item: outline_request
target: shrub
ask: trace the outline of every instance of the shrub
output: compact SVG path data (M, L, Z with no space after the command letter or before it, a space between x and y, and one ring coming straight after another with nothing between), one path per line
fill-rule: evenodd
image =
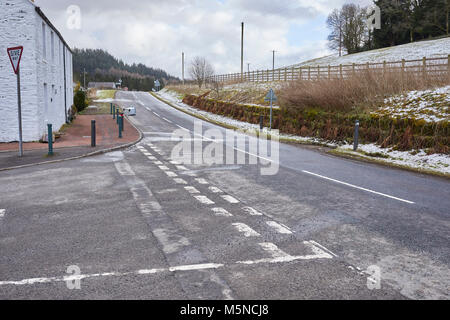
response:
M87 108L88 105L86 101L86 94L84 91L80 90L79 90L75 92L74 99L74 104L78 112L80 112Z

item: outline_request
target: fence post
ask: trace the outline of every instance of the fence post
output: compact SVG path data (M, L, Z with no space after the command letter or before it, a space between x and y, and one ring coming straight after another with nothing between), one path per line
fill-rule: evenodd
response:
M311 68L312 67L308 66L308 81L311 81Z
M383 61L383 76L385 76L386 75L387 63L386 61Z
M320 80L320 66L317 66L317 80Z
M299 72L299 79L302 80L303 80L302 69L302 67L300 67Z
M340 78L343 79L343 66L341 63L339 67L340 73Z
M448 79L450 82L450 53L448 56L448 60L447 64L448 63L447 67L448 75Z
M354 77L356 72L355 71L356 64L354 62L352 65L352 74Z
M401 74L402 87L403 87L405 76L405 59L402 59Z
M285 74L284 75L285 81L287 81L287 68L285 68L284 71Z
M328 67L328 80L331 80L331 68L329 64Z
M427 76L426 63L426 57L423 57L422 62L423 60L423 76L425 77Z

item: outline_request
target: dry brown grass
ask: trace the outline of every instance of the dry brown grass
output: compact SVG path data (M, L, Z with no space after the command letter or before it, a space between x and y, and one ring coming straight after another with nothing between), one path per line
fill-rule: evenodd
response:
M328 111L341 111L345 112L357 108L371 109L380 105L386 97L412 90L423 90L445 85L450 82L447 75L428 77L417 74L404 74L392 72L385 73L372 71L358 73L344 80L340 79L323 79L316 81L310 81L300 80L288 83L283 88L280 93L283 105L289 108L318 108Z

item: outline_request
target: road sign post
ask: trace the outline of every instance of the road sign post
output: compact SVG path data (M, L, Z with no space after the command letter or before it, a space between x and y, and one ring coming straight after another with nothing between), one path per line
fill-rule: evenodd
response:
M23 51L23 46L18 46L20 47L8 48L7 50L14 72L17 76L17 83L18 105L18 114L19 136L19 156L22 157L23 155L23 148L22 125L21 105L20 74L20 63Z
M274 93L273 89L270 89L270 90L266 96L265 99L266 102L270 101L270 130L272 129L272 125L273 111L273 102L278 100L275 94Z

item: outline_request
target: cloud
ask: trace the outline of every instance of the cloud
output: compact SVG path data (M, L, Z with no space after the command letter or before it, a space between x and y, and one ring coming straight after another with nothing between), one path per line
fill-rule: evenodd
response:
M245 63L251 63L251 69L271 69L272 59L271 50L277 50L277 65L288 65L329 54L323 35L308 24L319 19L325 20L327 14L333 9L341 6L346 0L277 0L192 0L127 0L78 0L36 0L36 2L60 31L71 46L81 48L101 48L129 63L140 62L150 66L163 69L176 76L181 77L181 51L185 52L188 63L194 56L204 56L213 64L217 73L240 72L240 23L245 20ZM82 17L82 30L69 30L66 26L67 17L66 8L73 4L80 6ZM301 44L291 43L287 33L291 32L296 28L311 28L307 38ZM368 4L370 0L354 0L355 3Z

